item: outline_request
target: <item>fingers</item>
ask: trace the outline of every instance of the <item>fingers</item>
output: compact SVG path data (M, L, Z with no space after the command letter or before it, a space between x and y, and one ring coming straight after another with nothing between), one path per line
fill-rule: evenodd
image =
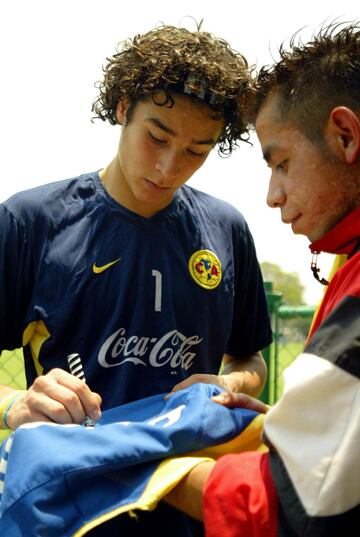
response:
M260 413L267 413L269 408L266 404L259 400L248 395L242 393L228 392L223 392L211 398L213 401L229 408L244 408L249 410L253 410Z
M165 395L164 399L168 399L172 394L178 391L186 388L196 383L203 383L220 385L219 381L219 377L217 375L205 374L194 374L177 384L173 386L172 390L167 394Z
M50 394L52 392L43 393L32 387L28 392L17 409L18 413L23 410L22 415L26 417L26 421L42 421L53 422L63 424L72 423L76 422L63 404L52 398ZM37 386L41 389L41 383Z
M213 401L229 408L243 408L266 414L269 408L266 404L259 400L246 394L231 391L227 384L222 376L207 374L194 374L174 386L171 391L163 399L167 399L174 393L196 383L200 382L217 385L225 391L211 398Z
M99 394L92 392L86 384L66 371L59 369L54 369L47 374L39 377L35 380L33 385L29 388L23 397L14 403L8 416L8 422L11 427L15 428L24 423L36 421L48 421L62 424L75 423L82 423L86 415L95 420L99 419L101 415L101 398Z
M6 423L13 430L26 423L37 421L67 423L71 422L71 417L67 413L67 419L61 419L57 418L58 410L52 411L52 400L42 393L38 394L30 389L24 392L24 395L13 403L7 415Z
M173 386L172 390L167 394L165 395L164 399L168 399L172 394L183 389L184 389L194 383L194 382L190 376L189 378Z
M46 393L55 400L63 404L68 412L71 416L74 422L79 423L87 416L95 420L99 419L101 415L101 399L100 395L90 390L89 386L78 378L61 369L54 369L44 376L36 380L45 379L49 381Z
M185 388L193 383L191 380L192 377L189 377L189 378L173 386L172 390L167 394L164 397L165 400L169 398L172 394L180 390L185 389Z

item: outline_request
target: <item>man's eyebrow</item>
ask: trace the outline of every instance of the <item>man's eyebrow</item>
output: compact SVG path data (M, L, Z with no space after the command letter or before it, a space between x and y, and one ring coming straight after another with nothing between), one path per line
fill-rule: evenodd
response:
M149 116L148 121L152 123L159 128L168 134L175 136L178 134L172 129L164 124L157 118L150 117Z
M276 147L274 144L271 144L264 149L263 153L263 157L265 161L269 164L271 161L273 152Z
M198 140L192 139L191 142L192 144L197 145L212 145L212 146L216 144L216 140L212 139L214 138L208 138L210 139L202 140Z
M160 120L158 118L150 117L148 119L149 123L150 122L160 129L164 131L166 133L173 136L177 136L178 135L176 131L166 125ZM193 139L192 138L191 143L195 145L215 145L217 141L212 138L210 138L205 140L199 140Z

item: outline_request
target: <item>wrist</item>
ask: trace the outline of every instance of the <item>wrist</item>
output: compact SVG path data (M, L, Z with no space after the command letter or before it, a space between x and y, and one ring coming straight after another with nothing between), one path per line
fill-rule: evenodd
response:
M7 421L8 415L9 412L14 403L26 393L26 390L15 390L5 397L0 401L0 429L12 430Z

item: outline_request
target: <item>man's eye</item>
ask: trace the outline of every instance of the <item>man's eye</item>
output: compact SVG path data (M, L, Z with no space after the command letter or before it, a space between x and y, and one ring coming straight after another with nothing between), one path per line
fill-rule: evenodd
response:
M203 152L199 153L194 151L190 149L187 150L190 155L201 158L205 157L207 153Z
M161 140L163 139L158 138L151 133L151 131L148 131L148 133L152 141L158 144L165 144L166 142L166 140Z
M286 159L281 162L276 167L278 171L285 171L287 167L288 160Z

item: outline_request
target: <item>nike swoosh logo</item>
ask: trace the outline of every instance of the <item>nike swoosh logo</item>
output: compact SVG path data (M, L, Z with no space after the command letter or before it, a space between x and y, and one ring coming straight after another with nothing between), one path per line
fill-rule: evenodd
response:
M121 258L119 258L111 262L101 266L97 266L96 263L94 263L92 269L95 274L99 274L103 272L121 260Z

